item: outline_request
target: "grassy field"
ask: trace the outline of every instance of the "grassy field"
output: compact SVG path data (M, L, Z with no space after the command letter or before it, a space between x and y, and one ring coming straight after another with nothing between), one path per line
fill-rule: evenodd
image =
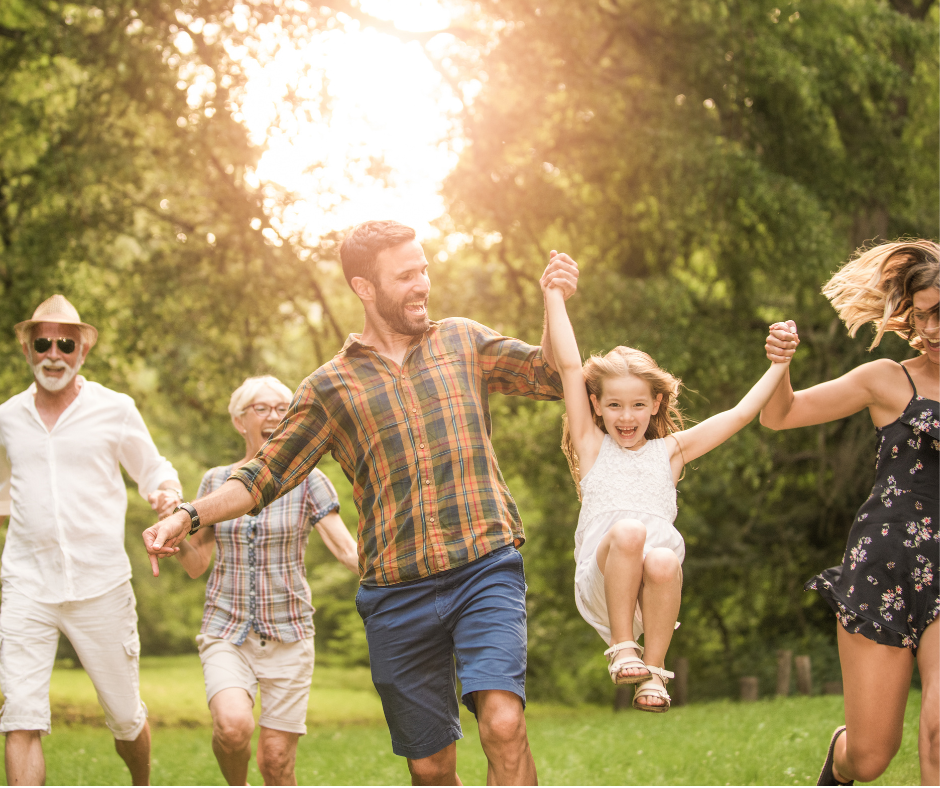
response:
M842 720L841 698L830 696L759 701L755 703L715 702L674 709L664 716L594 707L572 708L530 704L527 716L531 743L542 784L754 784L813 785L832 729ZM403 784L409 776L403 759L393 756L380 705L365 669L316 668L308 716L309 734L300 741L296 776L301 784ZM150 709L153 726L153 783L176 785L223 785L210 745L211 738L198 657L142 659L141 674L142 693ZM88 678L82 670L55 670L52 687L54 734L44 739L49 784L106 785L127 784L129 775L115 753ZM921 696L911 693L902 751L878 784L915 784L919 781L915 740ZM472 716L463 718L465 737L458 745L459 774L466 784L484 784L486 767ZM249 782L262 784L253 762Z

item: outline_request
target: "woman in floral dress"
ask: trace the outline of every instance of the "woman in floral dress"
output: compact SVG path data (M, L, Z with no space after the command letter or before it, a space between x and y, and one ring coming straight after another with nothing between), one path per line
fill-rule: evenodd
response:
M885 359L863 364L840 378L794 393L787 375L760 416L762 424L776 430L826 423L868 408L879 439L874 488L853 522L843 564L826 570L805 584L820 593L836 613L838 642L843 677L846 725L835 729L818 785L834 785L873 780L883 773L901 745L904 712L915 658L923 685L919 746L922 783L937 785L940 742L940 638L938 590L940 491L940 355L938 313L940 288L939 245L924 240L883 244L861 253L837 272L823 290L853 335L864 323L873 322L876 332L873 348L887 330L907 338L920 355L901 364ZM797 341L795 325L777 324L771 328L777 338ZM775 361L774 350L768 345L768 356Z

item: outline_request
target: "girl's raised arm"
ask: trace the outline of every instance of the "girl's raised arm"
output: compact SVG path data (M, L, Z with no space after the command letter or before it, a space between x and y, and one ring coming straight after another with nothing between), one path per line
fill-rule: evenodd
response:
M560 288L552 286L551 282L543 282L542 286L555 363L562 379L569 432L579 459L582 474L586 473L595 461L604 435L593 421L591 406L583 377L581 360L576 338L567 313L564 296Z
M794 347L786 351L778 351L786 361L772 363L770 367L739 403L729 410L712 416L694 427L671 435L675 442L671 452L671 463L675 481L680 478L683 465L715 448L751 422L772 397L786 376L790 360L798 342L795 324L788 340Z

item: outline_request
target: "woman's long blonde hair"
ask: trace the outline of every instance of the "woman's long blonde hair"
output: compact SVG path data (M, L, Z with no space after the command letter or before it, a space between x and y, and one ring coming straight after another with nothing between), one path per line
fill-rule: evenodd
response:
M930 287L940 287L940 247L935 241L921 240L886 243L867 249L859 249L853 258L839 269L822 290L846 325L850 336L854 337L861 326L868 322L873 322L876 333L869 350L877 346L886 331L893 331L908 341L915 349L923 351L923 342L914 330L911 316L913 294Z
M681 381L658 366L647 353L623 346L618 346L605 355L592 355L584 365L582 371L588 396L593 395L598 401L602 398L603 382L610 377L635 376L647 382L654 399L661 394L662 398L658 412L651 417L645 436L647 440L658 439L683 429L683 417L678 407L678 397L681 386ZM563 415L562 449L566 457L580 499L580 463L571 438L567 417ZM593 421L603 432L607 432L602 418L591 403Z

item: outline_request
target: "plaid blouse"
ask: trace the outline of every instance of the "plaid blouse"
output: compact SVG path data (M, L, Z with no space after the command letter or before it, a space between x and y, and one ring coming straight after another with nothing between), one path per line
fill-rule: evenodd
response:
M295 394L287 415L256 457L232 474L253 494L256 512L302 481L325 453L331 452L351 482L359 517L359 570L363 585L385 586L430 576L468 563L524 537L518 510L502 477L492 446L488 396L493 392L545 400L561 399L561 378L545 362L540 348L502 335L466 318L451 318L435 323L408 348L401 367L351 334L340 353L305 379Z
M201 632L242 645L251 629L264 638L281 642L293 642L314 636L313 609L304 563L305 548L311 528L328 513L339 509L337 494L332 484L322 472L316 470L287 494L259 513L221 522L214 526L217 554L207 585ZM223 484L236 466L212 468L204 475L197 497L209 494Z

